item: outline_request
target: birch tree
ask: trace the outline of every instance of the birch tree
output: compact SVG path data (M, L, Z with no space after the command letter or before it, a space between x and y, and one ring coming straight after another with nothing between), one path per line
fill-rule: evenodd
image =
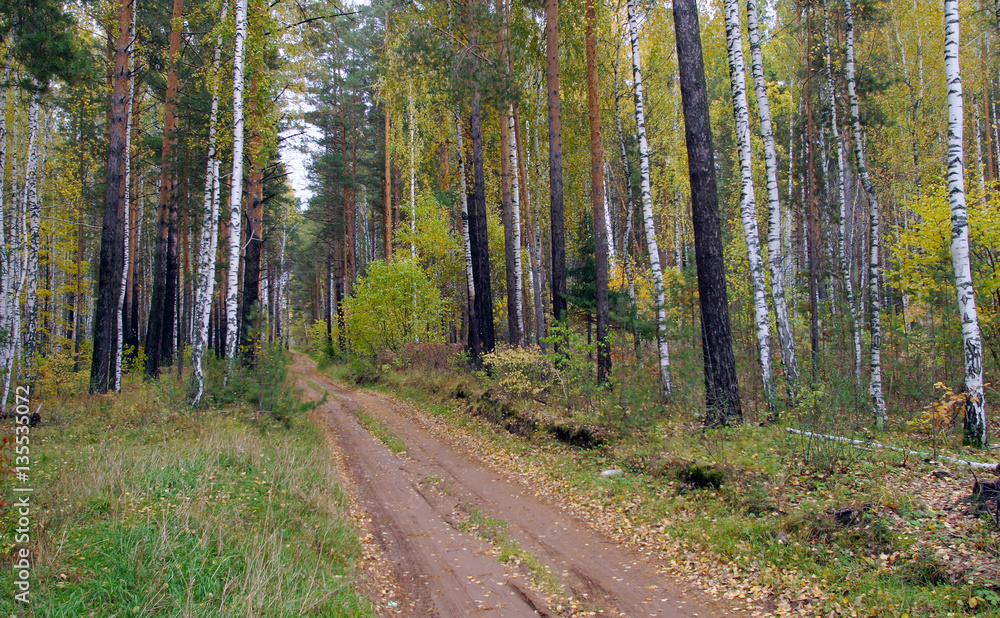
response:
M468 187L465 162L465 151L462 127L459 114L456 114L456 132L459 155L459 172L462 231L464 243L469 315L468 324L468 341L473 350L473 357L478 357L478 340L474 317L476 293L473 266L468 201Z
M759 30L758 0L747 0L747 16L752 78L754 82L755 94L760 122L760 130L763 143L768 207L768 226L767 237L769 273L771 278L771 293L774 310L781 357L789 399L792 404L796 402L798 371L793 333L790 322L784 287L784 253L782 245L782 212L780 200L778 177L778 165L773 126L763 67L763 56ZM793 156L789 148L789 160ZM789 175L789 186L791 186L791 175Z
M654 299L656 315L660 381L664 394L669 396L673 390L667 337L665 295L663 275L661 268L653 215L650 179L650 155L646 132L644 101L638 31L638 24L634 0L628 0L627 5L629 30L632 54L633 77L635 92L635 112L639 144L641 183L641 195L644 224L654 288Z
M740 210L748 256L750 275L752 285L756 333L764 395L770 410L774 408L775 393L774 376L771 358L769 315L767 305L763 266L761 255L751 163L751 151L749 117L743 48L739 16L738 0L726 0L724 5L728 59L741 179L741 195Z
M945 33L944 54L948 104L948 153L947 180L952 222L951 245L952 262L955 275L959 313L961 321L965 367L965 384L967 393L964 429L966 443L978 447L986 447L988 443L984 398L982 354L982 344L971 269L968 218L966 204L963 143L964 123L963 91L959 58L960 30L958 0L944 0Z
M827 103L830 115L830 128L834 147L837 152L837 175L836 179L838 211L837 256L852 328L854 359L854 373L856 382L860 384L862 360L860 327L857 304L855 300L852 281L846 255L846 227L847 221L845 181L847 170L844 153L845 149L839 127L836 96L833 75L833 64L830 40L830 31L828 1L824 0L823 6L824 24L824 54L826 74L826 89Z
M521 343L525 340L525 327L523 301L523 272L521 250L522 239L520 210L521 206L521 191L520 174L516 136L516 127L512 105L510 107L507 120L508 128L508 144L511 179L511 220L513 252L513 291L508 292L514 296L514 316Z
M41 206L38 193L39 162L40 158L39 137L40 92L36 89L31 93L28 111L28 148L25 172L23 210L27 218L27 237L25 279L25 326L22 361L20 374L33 381L33 368L37 342L37 309Z
M198 268L194 303L194 339L192 349L192 362L194 385L194 393L191 406L198 406L204 390L204 376L202 360L207 344L212 299L214 295L216 258L218 241L218 227L220 192L220 162L217 157L217 125L219 105L219 79L221 56L222 37L218 34L214 51L211 84L212 97L209 122L209 134L201 234L200 233ZM219 22L225 21L229 3L224 1ZM284 259L284 235L282 245L282 263Z
M127 91L125 150L124 179L122 211L123 233L123 266L117 313L117 332L116 351L114 359L114 391L121 391L123 371L123 348L126 335L125 328L126 294L130 263L131 179L131 160L133 109L135 94L133 71L135 48L132 43L136 31L138 0L132 0L130 27L128 31L129 40L127 56L127 67L129 79L126 83Z
M876 426L880 429L884 428L886 417L886 409L882 386L881 350L880 223L880 209L878 197L868 171L864 141L864 133L861 125L856 83L853 14L852 0L845 0L845 32L846 52L845 69L849 102L854 138L854 152L859 176L869 204L869 234L870 238L868 266L869 270L868 289L869 296L870 360L870 383L869 390L872 408Z
M8 245L5 224L6 220L4 202L6 192L4 171L6 170L8 132L7 131L7 100L9 89L7 85L12 63L12 57L8 55L3 77L3 82L0 86L0 372L2 372L2 398L0 398L0 413L5 410L12 376L13 342L16 338L13 329L13 315L17 293L14 287L12 260L14 254L13 243ZM16 233L11 229L11 241Z
M245 123L243 94L244 90L244 59L247 30L247 0L237 0L235 11L235 43L233 63L233 158L229 212L228 267L225 303L226 324L225 335L225 356L233 363L236 355L236 344L238 336L237 311L237 300L241 246L243 177L244 127Z

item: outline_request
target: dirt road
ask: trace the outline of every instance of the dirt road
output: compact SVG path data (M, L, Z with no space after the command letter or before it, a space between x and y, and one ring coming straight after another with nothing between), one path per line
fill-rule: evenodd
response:
M682 617L724 615L718 608L694 604L689 594L674 586L641 557L599 535L521 482L500 476L451 431L408 406L374 394L349 389L318 373L312 360L299 353L292 371L308 399L319 400L325 390L329 398L317 412L340 455L362 508L367 512L375 541L390 566L400 596L379 609L384 614L451 617L486 613L497 616L605 615ZM561 586L563 592L546 596L531 585L531 575L525 565L499 563L493 545L465 530L471 516L507 522L503 534L543 563L558 582L549 582L549 592ZM359 412L379 421L405 444L405 453L395 454L358 422Z

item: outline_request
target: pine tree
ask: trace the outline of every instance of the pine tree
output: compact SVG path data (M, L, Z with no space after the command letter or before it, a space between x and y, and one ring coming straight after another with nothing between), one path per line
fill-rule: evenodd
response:
M706 392L706 424L710 426L739 424L742 416L730 325L720 224L709 111L696 0L674 0L673 10L692 199L692 214L702 322L702 335Z

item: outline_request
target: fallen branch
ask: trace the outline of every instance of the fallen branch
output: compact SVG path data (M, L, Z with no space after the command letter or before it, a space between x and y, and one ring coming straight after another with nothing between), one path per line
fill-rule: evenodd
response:
M853 439L845 437L822 434L790 428L786 428L789 433L847 443L857 447L866 447L886 449L931 459L935 458L930 453L915 451L868 441ZM1000 474L1000 464L990 463L974 462L944 455L938 455L936 459L941 460L946 460L953 463L968 466L974 469L989 469Z

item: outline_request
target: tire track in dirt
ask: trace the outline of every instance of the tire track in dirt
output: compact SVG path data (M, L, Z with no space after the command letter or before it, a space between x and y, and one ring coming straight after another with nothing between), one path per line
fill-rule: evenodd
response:
M655 565L612 542L536 494L520 481L503 478L453 436L433 427L421 413L382 396L346 388L319 373L311 359L298 353L292 370L308 398L318 401L326 391L328 398L318 413L341 450L362 507L369 513L378 544L393 566L394 576L405 597L396 613L411 616L461 616L486 613L502 617L572 614L685 617L722 616L724 612L692 601L690 595L655 571ZM508 523L506 535L534 555L553 573L571 596L561 612L549 607L543 597L530 588L524 573L497 563L489 543L457 528L473 511ZM406 456L395 455L358 422L356 412L362 412L380 421L406 444Z

